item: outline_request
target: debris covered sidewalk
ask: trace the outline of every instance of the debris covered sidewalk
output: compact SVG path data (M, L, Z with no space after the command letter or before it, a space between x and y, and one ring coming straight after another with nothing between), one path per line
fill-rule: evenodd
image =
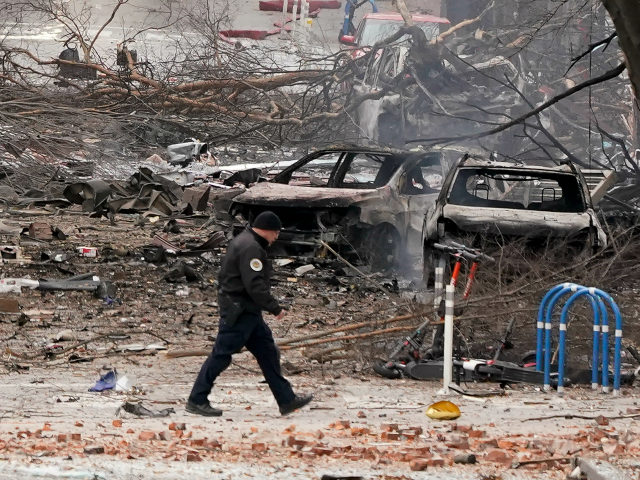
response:
M232 366L215 386L211 400L225 411L222 417L214 419L187 414L183 407L199 362L189 359L172 359L159 356L152 362L144 358L130 359L125 368L136 376L136 394L111 391L100 393L87 391L94 379L96 366L81 365L40 368L3 377L0 392L2 404L0 478L33 478L47 470L52 478L171 478L178 471L203 479L212 473L218 478L341 478L426 478L452 479L503 478L567 478L573 460L614 462L612 466L623 476L606 478L637 478L640 448L637 401L630 395L616 397L597 395L586 389L575 389L563 398L522 387L493 398L449 397L463 412L455 421L434 421L424 414L430 403L443 398L437 394L438 383L380 379L366 375L343 376L329 372L319 376L298 375L291 378L298 388L315 391L316 397L310 408L282 418L260 375L246 370L256 367L251 361ZM140 403L152 411L174 408L168 417L137 416L120 408L125 402Z

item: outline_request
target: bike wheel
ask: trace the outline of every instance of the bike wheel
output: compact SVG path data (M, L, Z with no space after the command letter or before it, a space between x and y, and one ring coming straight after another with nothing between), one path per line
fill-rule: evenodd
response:
M400 378L402 374L401 371L396 368L387 366L390 363L382 360L376 360L373 364L373 369L375 372L383 377L391 379L396 379Z

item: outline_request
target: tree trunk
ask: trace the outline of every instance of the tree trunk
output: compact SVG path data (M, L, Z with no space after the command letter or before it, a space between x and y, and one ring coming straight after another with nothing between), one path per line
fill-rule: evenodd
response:
M620 46L625 55L628 74L633 88L636 101L640 101L640 0L603 0L604 5L612 19L617 32Z

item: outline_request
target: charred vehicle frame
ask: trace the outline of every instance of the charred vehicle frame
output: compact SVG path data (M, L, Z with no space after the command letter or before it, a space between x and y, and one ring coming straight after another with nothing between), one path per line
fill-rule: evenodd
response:
M607 245L606 235L594 209L594 203L601 198L615 179L613 172L605 170L588 170L592 187L578 167L568 161L556 166L527 165L476 159L465 155L455 167L449 171L435 206L425 218L425 249L430 252L430 245L448 238L459 238L464 235L497 239L501 244L514 239L525 239L530 246L546 245L549 239L561 239L568 242L567 247L589 248L594 251Z
M326 249L321 242L325 242L345 257L368 263L378 269L405 266L414 267L419 270L422 263L422 229L426 212L434 205L442 181L448 168L448 163L443 152L410 151L349 146L335 146L311 153L280 172L268 182L258 183L234 198L229 212L240 219L249 222L263 210L272 210L281 217L283 229L274 247L275 255L324 256Z

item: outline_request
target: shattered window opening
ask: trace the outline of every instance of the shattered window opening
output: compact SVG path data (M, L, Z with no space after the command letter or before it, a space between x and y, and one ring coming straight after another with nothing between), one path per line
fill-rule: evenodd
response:
M293 185L320 187L328 187L332 173L343 156L343 152L331 152L312 160L305 164L300 166L291 172L286 183Z
M573 176L560 174L550 174L531 172L522 173L505 171L488 171L480 169L462 169L458 174L451 189L449 196L449 203L454 204L482 207L519 209L564 212L582 212L586 208L579 185Z
M378 178L383 165L386 159L385 156L366 154L355 154L344 162L344 174L340 183L335 187L348 188L374 188L381 185L377 182L381 180L381 184L385 184L388 178Z

